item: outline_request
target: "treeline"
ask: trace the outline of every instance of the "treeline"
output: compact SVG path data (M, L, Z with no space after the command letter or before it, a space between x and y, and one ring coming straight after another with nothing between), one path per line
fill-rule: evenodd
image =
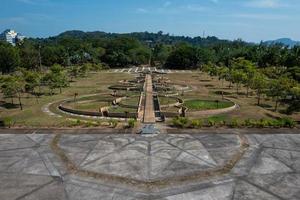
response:
M127 67L148 64L159 67L163 67L173 69L201 69L205 70L213 75L218 75L221 79L225 79L237 85L237 91L242 84L257 91L258 96L268 93L272 93L271 86L275 88L286 84L272 82L276 81L289 82L289 86L284 88L284 93L274 97L279 102L285 101L290 103L291 110L297 110L299 106L299 97L298 93L299 89L300 73L300 46L296 46L292 48L278 44L270 46L263 44L250 44L239 40L233 41L221 40L215 37L210 37L204 38L198 37L190 38L192 37L171 36L162 32L154 33L145 32L141 33L119 34L114 33L70 31L61 34L57 36L44 39L28 39L14 47L4 42L0 42L0 71L4 74L10 74L20 68L30 71L48 73L51 66L60 65L64 70L73 66L80 67L88 64L94 66L101 66L101 68ZM266 85L263 82L268 82L269 88L259 89L258 80L263 80L261 85ZM248 72L248 66L252 66L255 72Z
M0 76L0 90L3 95L4 99L10 99L11 106L15 105L14 99L17 98L18 100L19 109L23 110L22 98L27 94L35 96L38 104L39 98L43 95L54 95L58 90L61 94L63 88L69 87L70 83L74 81L77 78L81 78L86 77L89 71L98 71L106 68L105 66L98 64L84 64L80 66L74 66L65 68L58 64L54 64L49 70L43 72L41 71L28 70L24 68L19 68L13 73L8 74Z
M286 110L286 114L292 114L293 112L300 111L300 88L299 79L298 81L294 79L292 74L288 71L286 67L275 66L263 68L259 68L256 63L253 62L240 57L241 58L236 58L231 61L229 66L225 66L223 63L219 65L210 63L202 66L201 70L207 73L211 76L217 76L221 82L220 93L224 98L224 87L235 87L236 91L237 99L240 95L239 91L242 85L246 87L246 94L241 94L249 98L250 90L255 92L257 100L257 105L261 106L261 99L264 97L272 98L275 101L274 110L276 113L278 109L278 104L281 103L288 105ZM229 82L229 85L225 86L224 84L225 80Z

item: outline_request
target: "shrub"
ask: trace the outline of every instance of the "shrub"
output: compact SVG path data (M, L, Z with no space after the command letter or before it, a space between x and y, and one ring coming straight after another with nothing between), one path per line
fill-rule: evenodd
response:
M190 127L193 128L201 128L203 125L203 120L199 119L200 120L192 120L190 124Z
M237 119L232 119L230 123L229 124L230 127L232 128L236 128L241 126L241 122Z
M207 122L209 124L207 125L211 127L215 126L217 121L215 119L211 119L209 118Z
M3 120L4 126L10 128L12 128L10 127L14 125L14 121L12 117L5 117Z
M282 124L283 127L287 127L292 128L296 126L296 123L293 119L285 117L286 118L282 118L281 120Z
M189 122L188 118L184 117L177 117L173 118L172 122L173 126L180 128L183 128L188 127Z
M254 121L250 119L246 119L244 122L244 125L247 127L253 127Z
M118 121L115 119L111 119L109 122L110 126L114 128L118 125Z
M134 128L136 123L136 120L134 119L129 119L128 122L128 128Z
M269 125L269 124L268 120L264 119L260 119L256 125L258 126L256 127L262 128L270 126Z

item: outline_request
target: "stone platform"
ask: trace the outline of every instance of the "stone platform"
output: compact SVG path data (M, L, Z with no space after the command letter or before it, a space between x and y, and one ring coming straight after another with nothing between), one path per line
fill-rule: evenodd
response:
M245 135L250 145L232 169L226 174L203 178L194 179L193 174L221 167L239 151L240 145L240 140L237 134L239 130L229 131L225 134L218 134L213 131L204 131L200 134L163 134L145 137L140 135L118 134L87 134L83 135L63 134L57 142L58 147L62 150L69 160L81 170L90 171L95 175L99 174L120 177L115 180L109 180L102 176L91 177L89 173L85 174L70 170L61 158L49 144L53 142L54 134L0 134L0 199L8 200L15 199L37 200L41 199L92 200L120 199L133 200L153 199L164 200L208 200L212 199L221 200L255 200L259 199L274 200L298 200L300 195L300 135L294 134L257 134ZM175 182L171 184L146 189L132 183L154 183L182 176L191 177L191 180L183 183Z

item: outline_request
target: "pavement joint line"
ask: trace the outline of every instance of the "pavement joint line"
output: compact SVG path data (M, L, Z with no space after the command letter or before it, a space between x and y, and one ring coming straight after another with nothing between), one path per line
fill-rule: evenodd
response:
M78 165L79 166L81 166L84 161L88 158L89 155L90 157L91 152L96 149L94 148L99 144L99 141L96 143L95 144L92 149L91 147L88 152L80 162Z
M114 154L112 153L117 153L121 150L127 146L128 146L133 143L135 142L135 140L131 142L122 146L119 148L114 150L114 151L101 156L102 157L98 157L93 160L92 160L88 162L81 166L84 167L94 162L96 162L101 159L107 157L109 155Z
M175 183L178 185L182 184L185 182L193 180L193 181L201 179L207 179L213 177L224 175L230 172L231 170L244 154L248 147L247 138L243 137L243 135L239 135L241 141L243 141L241 148L223 167L219 167L211 170L194 172L190 174L163 179L152 181L143 181L131 178L113 175L109 174L99 173L82 169L77 167L65 154L63 150L58 145L61 135L57 134L53 139L51 143L51 146L53 150L62 160L65 164L68 170L71 174L75 174L79 176L88 177L99 179L105 181L109 180L115 183L126 185L130 185L147 191L151 191L155 188L163 188L168 187L171 183L172 185Z
M279 158L278 158L267 152L266 151L267 154L276 160L284 165L292 171L296 171L295 172L297 171L291 166L287 164Z
M183 152L184 152L200 160L204 162L210 166L212 167L216 167L217 166L213 164L208 162L207 161L202 159L197 156L196 156L193 154L179 147L178 147L175 145L166 141L163 141L166 143L182 151ZM201 144L203 145L202 142Z
M0 152L4 152L17 150L32 149L37 148L37 147L35 144L34 146L26 147L17 148L9 149L0 149ZM49 146L47 145L42 145L45 146Z
M299 150L297 149L293 149L281 148L277 147L263 146L264 148L269 149L280 150L285 151L289 151L300 152L300 148Z
M15 199L16 200L21 200L34 193L47 186L48 185L53 184L51 183L55 182L55 180L51 180L51 181L44 184L40 186L25 194Z
M261 190L262 191L267 193L270 194L270 195L275 197L281 200L289 200L284 198L283 198L280 196L274 193L263 187L252 182L245 178L241 178L241 180Z

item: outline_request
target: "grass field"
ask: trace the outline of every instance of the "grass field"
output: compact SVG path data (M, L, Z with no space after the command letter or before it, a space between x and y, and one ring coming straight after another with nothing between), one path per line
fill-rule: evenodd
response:
M234 105L234 103L227 101L218 101L202 100L192 99L194 100L189 100L185 101L184 106L186 106L189 110L194 111L201 110L218 109L230 107Z
M42 111L42 107L52 102L58 101L60 100L73 98L75 93L78 93L78 96L81 96L89 94L104 93L112 93L108 88L109 85L112 85L121 80L126 79L130 79L134 77L130 74L120 73L106 73L105 71L101 71L101 72L89 74L87 78L82 78L78 79L70 84L70 87L63 89L62 94L59 93L59 90L55 91L55 95L51 96L49 95L45 95L41 96L38 100L33 96L26 94L23 95L22 100L24 108L22 112L17 106L14 108L10 108L0 107L0 118L8 117L12 118L16 126L39 127L61 127L66 126L68 122L64 118L60 118L48 115L48 114ZM4 99L0 95L0 102L10 102L10 99ZM48 89L43 87L43 92L47 93ZM14 101L16 103L19 101L15 98Z
M129 97L121 101L122 104L127 105L134 106L138 106L139 101L140 97L138 94L139 93L133 93L135 94L131 94L134 96L129 96Z
M236 89L232 87L229 89L229 82L224 81L223 85L220 80L216 77L211 77L204 73L199 71L195 71L192 73L182 73L178 74L174 73L168 74L165 77L169 79L172 84L184 85L188 84L193 89L192 91L184 92L183 95L179 91L180 95L179 97L185 100L194 99L200 99L211 100L222 99L220 91L224 91L224 97L231 100L239 105L241 108L230 113L223 115L228 119L234 118L243 119L256 119L269 118L290 117L300 122L300 113L295 113L292 115L285 115L284 110L286 109L286 105L279 105L277 112L274 112L275 101L264 96L261 101L261 105L257 107L257 99L254 91L250 91L251 95L248 97L246 97L246 88L241 86L240 91L238 96L236 93Z
M164 105L173 104L177 102L178 101L174 98L164 97L160 96L159 99L160 105Z

